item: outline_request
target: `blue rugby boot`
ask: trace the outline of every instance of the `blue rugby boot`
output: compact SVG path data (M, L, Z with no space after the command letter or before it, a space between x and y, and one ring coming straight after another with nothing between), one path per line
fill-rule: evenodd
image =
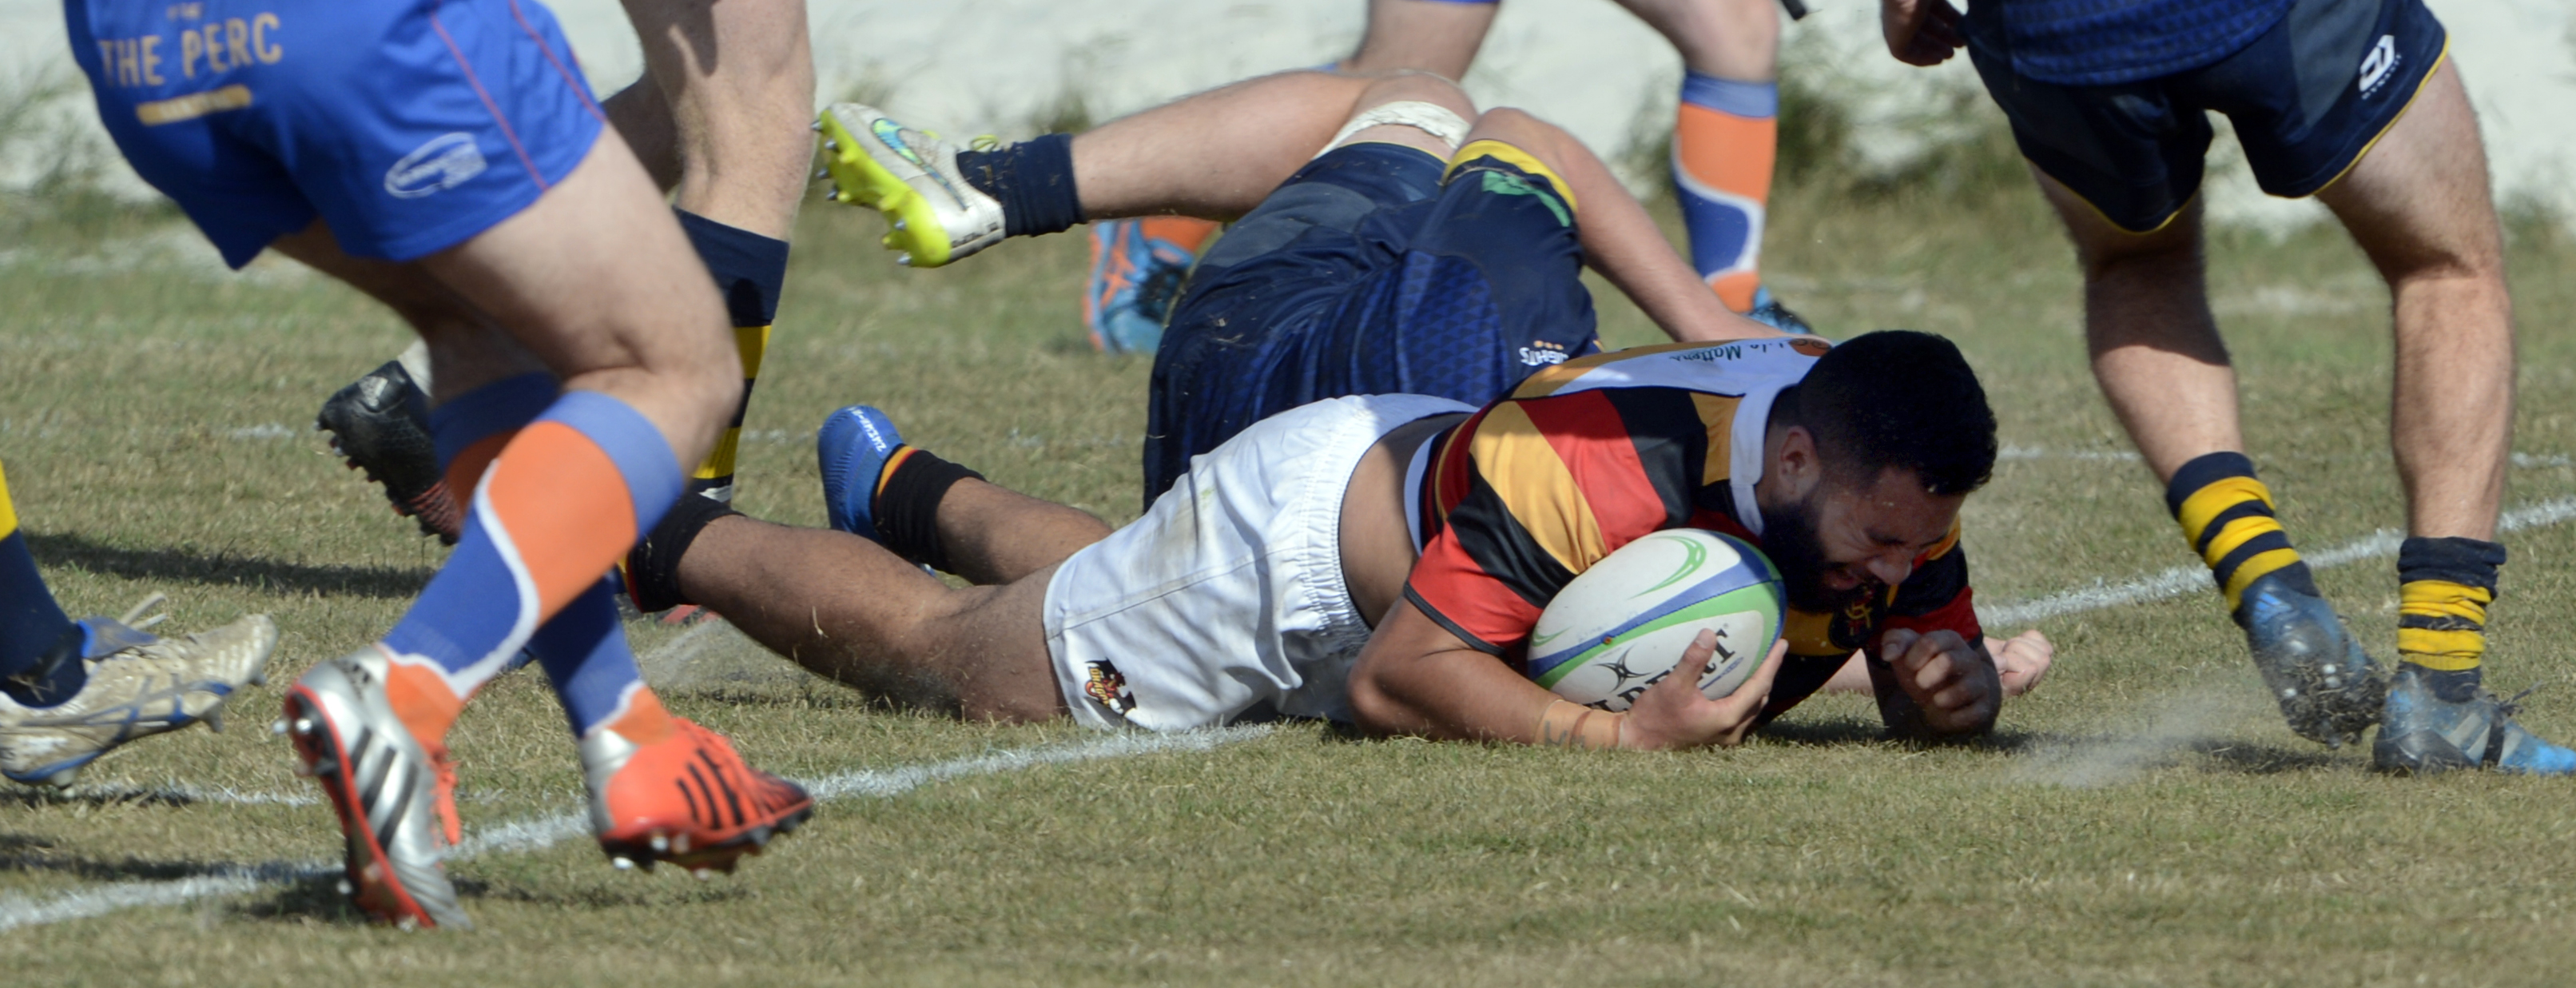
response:
M888 464L905 442L885 414L871 406L853 405L834 411L821 426L817 439L817 452L830 527L883 543L872 514L872 502L876 487Z
M2254 662L2293 732L2332 747L2358 741L2363 731L2379 721L2387 690L2386 676L2352 636L2327 600L2291 586L2283 570L2261 576L2245 587L2233 618L2245 632Z
M1804 319L1777 300L1767 287L1756 288L1753 307L1745 313L1746 317L1786 333L1804 335L1815 335L1815 331Z
M2431 775L2455 769L2489 768L2502 772L2539 775L2576 775L2576 750L2544 741L2512 720L2517 705L2480 689L2464 701L2443 700L2419 667L2402 664L2388 692L2380 730L2373 746L2373 767L2383 772Z
M1085 326L1095 347L1103 352L1152 354L1157 349L1168 315L1196 261L1197 249L1217 227L1208 221L1177 217L1101 221L1091 224L1091 273L1085 297Z

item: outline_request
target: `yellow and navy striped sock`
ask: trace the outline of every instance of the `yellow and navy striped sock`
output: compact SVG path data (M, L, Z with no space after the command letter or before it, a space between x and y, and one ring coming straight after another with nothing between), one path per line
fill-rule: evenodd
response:
M734 493L740 438L753 388L756 382L772 327L768 325L734 327L734 335L744 373L743 394L731 419L715 446L694 471L688 485L688 491L730 505Z
M744 388L740 403L716 446L695 470L688 483L688 492L729 504L733 498L741 431L772 329L786 271L789 243L677 210L683 230L715 280L728 309L744 374Z
M2167 489L2167 503L2190 543L2209 566L2232 615L2239 610L2243 591L2249 584L2268 575L2279 574L2294 589L2312 595L2318 594L2307 568L2274 515L2274 503L2268 488L2255 476L2251 460L2239 452L2216 452L2193 459L2176 472Z
M54 703L76 691L85 674L81 662L47 663L48 654L57 650L77 627L61 609L42 578L18 525L4 475L0 475L0 689L22 704ZM62 678L67 677L68 689L57 689ZM40 676L45 682L24 681L30 676ZM51 664L53 669L39 671L39 667Z
M2401 544L2398 562L2401 592L2397 641L2401 664L2415 666L2441 699L2457 702L2473 699L2480 683L2487 607L2494 601L2499 567L2507 560L2504 546L2474 539L2410 537Z

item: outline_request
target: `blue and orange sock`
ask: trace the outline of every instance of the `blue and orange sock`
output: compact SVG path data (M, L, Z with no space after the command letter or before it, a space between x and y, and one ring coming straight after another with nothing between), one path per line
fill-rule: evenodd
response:
M1775 82L1725 79L1691 70L1683 81L1672 152L1673 179L1689 238L1693 266L1729 308L1740 313L1752 310L1760 283L1758 261L1777 149L1778 88Z
M577 734L624 710L653 713L639 740L650 740L663 725L658 703L636 703L642 679L620 629L606 569L682 495L683 478L666 440L652 423L622 401L594 391L560 392L545 375L529 375L492 384L451 402L433 415L433 430L451 482L473 493L463 538L449 561L384 641L400 672L435 673L445 691L428 688L425 675L397 675L395 705L416 734L435 740L474 689L507 666L523 647L532 648L545 666Z
M85 665L77 661L46 661L64 647L78 648L80 629L59 606L42 577L20 531L4 475L0 473L0 690L22 705L47 706L75 695L85 682Z
M744 373L744 388L736 411L716 446L697 467L688 483L689 492L729 504L733 497L740 434L771 334L788 264L790 243L727 225L683 211L676 211L685 235L713 277L727 307Z

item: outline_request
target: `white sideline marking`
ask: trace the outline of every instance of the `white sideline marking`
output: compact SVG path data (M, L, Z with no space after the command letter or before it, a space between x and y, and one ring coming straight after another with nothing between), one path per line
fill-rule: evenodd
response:
M1075 743L1009 750L913 767L849 771L804 783L818 802L854 797L892 797L934 782L963 777L1010 772L1034 767L1171 751L1204 751L1269 735L1269 724L1166 734L1116 733ZM255 866L227 866L184 879L114 883L73 890L39 900L17 895L0 896L0 932L94 917L134 907L175 905L205 897L244 894L264 886L312 879L336 873L338 866L325 862L274 862ZM588 833L587 813L577 811L518 821L479 830L450 852L448 860L460 862L483 854L538 850Z
M2207 567L2187 564L2117 584L2097 584L2029 601L2006 604L1980 611L1980 622L1989 627L2012 627L2083 612L2166 599L2209 588L2212 582ZM2396 555L2405 533L2392 529L2383 529L2360 539L2303 557L2312 570ZM2562 497L2505 512L2498 521L2501 532L2556 525L2576 518L2576 497Z
M335 869L327 864L274 862L265 865L224 867L208 874L167 881L145 881L114 883L63 893L38 902L19 896L0 897L0 932L93 917L134 907L176 905L207 896L245 894L265 885L313 879L330 873Z

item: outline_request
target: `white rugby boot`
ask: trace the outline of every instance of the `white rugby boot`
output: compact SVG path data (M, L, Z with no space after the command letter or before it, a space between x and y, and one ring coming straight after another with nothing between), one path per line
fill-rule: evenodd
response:
M138 629L158 622L138 618L166 598L155 593L118 621L95 616L78 622L82 639L56 660L86 663L87 682L70 698L45 706L28 706L0 693L0 775L21 783L69 787L83 767L125 742L186 727L201 720L220 731L223 706L238 689L263 682L265 665L278 642L278 631L266 615L250 615L225 626L179 638L157 638Z
M858 206L872 207L885 215L892 227L880 243L898 253L898 265L935 268L970 255L1003 239L1005 226L1001 203L968 183L956 160L959 149L930 132L907 127L878 109L859 103L838 103L823 111L817 121L826 167L816 178L829 180L835 187L829 197Z

